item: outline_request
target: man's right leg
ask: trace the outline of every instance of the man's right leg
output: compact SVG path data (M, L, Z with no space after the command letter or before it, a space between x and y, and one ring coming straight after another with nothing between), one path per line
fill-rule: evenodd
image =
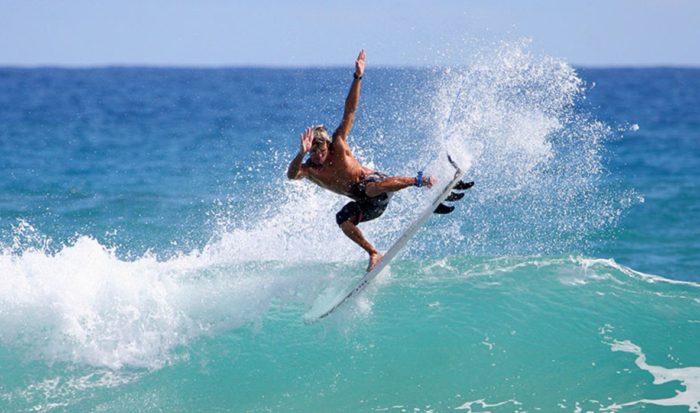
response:
M366 251L370 257L369 264L366 271L370 271L379 261L382 257L382 254L365 238L360 230L357 226L361 218L361 211L358 203L354 201L347 204L341 209L336 216L336 221L346 236Z
M367 271L370 272L383 256L373 245L366 240L358 227L349 219L341 224L340 227L343 231L350 239L360 246L369 254L370 258Z

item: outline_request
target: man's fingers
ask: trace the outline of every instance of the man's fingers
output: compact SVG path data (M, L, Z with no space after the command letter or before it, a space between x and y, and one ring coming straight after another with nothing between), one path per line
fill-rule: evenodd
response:
M310 145L312 136L311 134L311 130L312 129L308 128L300 135L300 139L302 147L306 150L308 145L309 147Z
M356 61L357 63L364 62L365 58L365 53L364 49L361 49L360 53L359 53L357 58Z

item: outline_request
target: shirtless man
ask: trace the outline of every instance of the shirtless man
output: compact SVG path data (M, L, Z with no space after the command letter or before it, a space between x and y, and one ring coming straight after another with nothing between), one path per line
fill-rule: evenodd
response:
M417 177L395 176L391 177L363 166L356 160L346 140L352 128L359 101L361 80L364 74L365 60L365 51L361 50L355 63L354 79L345 102L343 117L340 124L333 134L331 139L325 127L319 126L308 128L301 134L300 150L288 167L287 175L289 179L298 179L307 178L322 187L353 199L336 214L336 222L347 236L365 250L369 255L368 272L382 259L382 254L370 243L365 238L357 225L361 222L370 221L382 215L389 203L392 193L411 186L430 188L437 181L433 176L422 177L420 173ZM305 153L310 153L309 159L304 163Z

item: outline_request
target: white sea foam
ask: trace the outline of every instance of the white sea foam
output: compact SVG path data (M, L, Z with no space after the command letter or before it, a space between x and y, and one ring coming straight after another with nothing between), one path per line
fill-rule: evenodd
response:
M124 366L156 368L170 361L173 356L171 350L197 337L259 320L275 297L296 295L298 286L306 283L304 291L313 292L313 271L285 277L275 265L222 262L216 254L195 251L162 262L149 255L130 261L120 259L114 251L105 247L92 238L84 236L54 254L39 249L28 249L17 255L8 249L0 253L0 334L0 340L5 345L22 349L28 357L39 357L50 362L65 361L117 368Z
M699 283L689 281L675 280L652 274L641 272L620 264L613 259L582 257L570 257L571 262L581 265L585 269L592 269L609 267L609 268L617 271L631 278L637 279L651 283L664 283L682 285L693 287L700 287ZM596 274L596 272L592 270L591 274Z
M519 407L523 404L518 401L513 399L500 402L489 403L484 400L486 399L478 399L480 400L468 401L459 406L454 408L456 410L464 410L469 413L475 413L472 406L480 406L481 409L503 406L509 404L513 404L515 407L515 411L520 411Z
M623 403L616 403L605 408L604 411L617 411L627 406L631 406L639 404L650 404L660 406L686 406L692 412L700 412L700 367L668 368L648 364L646 360L646 356L640 347L628 340L620 341L615 340L611 345L611 351L632 353L636 355L635 363L639 368L648 372L653 376L653 383L657 385L675 381L679 382L685 389L682 391L677 391L675 396L663 399L644 399Z

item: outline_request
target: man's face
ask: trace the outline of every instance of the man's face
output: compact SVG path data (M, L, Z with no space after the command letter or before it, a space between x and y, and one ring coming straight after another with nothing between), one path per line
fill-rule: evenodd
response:
M317 143L312 146L310 153L310 157L311 161L315 164L322 165L325 161L327 157L328 153L328 145L325 143Z

